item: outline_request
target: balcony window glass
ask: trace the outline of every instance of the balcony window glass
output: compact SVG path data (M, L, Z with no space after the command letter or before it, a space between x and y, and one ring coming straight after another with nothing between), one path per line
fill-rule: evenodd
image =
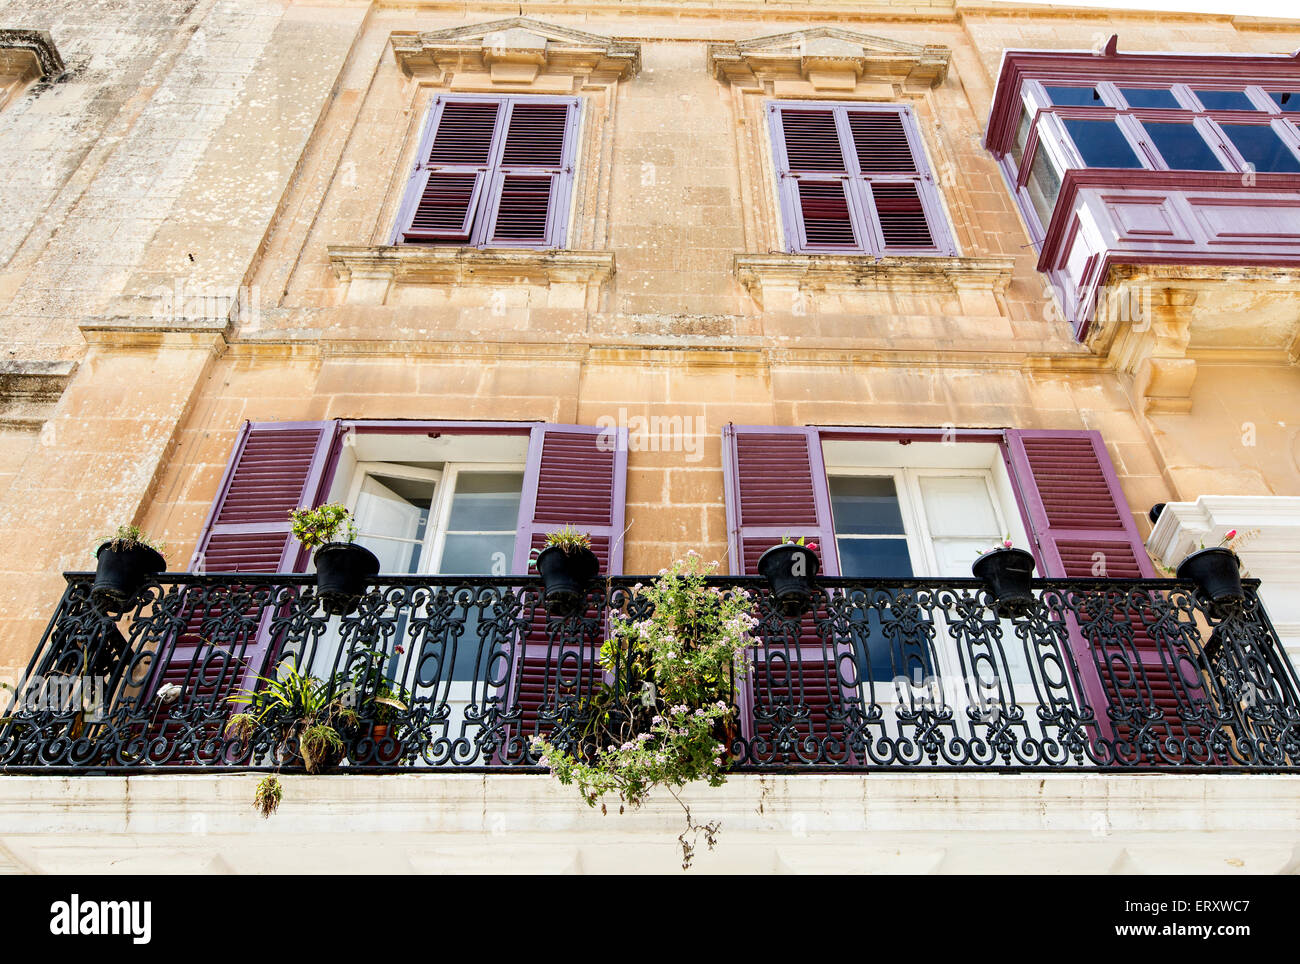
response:
M1064 123L1087 168L1142 168L1142 163L1114 120L1096 120L1076 118L1065 118Z
M448 574L475 573L490 574L507 572L513 553L523 474L473 471L457 472L455 492L451 501L439 571Z
M1194 92L1206 110L1246 110L1253 111L1258 109L1243 90L1204 90L1198 89Z
M1147 121L1143 125L1152 142L1170 168L1176 170L1222 171L1225 167L1192 123L1155 122Z
M1270 125L1219 124L1244 159L1260 172L1300 172L1300 159L1285 145Z
M1086 107L1105 106L1100 93L1095 87L1091 86L1080 87L1076 86L1057 86L1043 85L1053 105L1058 106L1067 106Z
M1300 91L1283 91L1281 92L1270 92L1269 96L1280 108L1283 112L1300 112Z
M1182 109L1182 106L1169 88L1134 88L1122 87L1121 92L1130 107L1138 109Z
M1036 150L1026 183L1026 190L1038 216L1044 232L1050 222L1055 205L1061 189L1061 175L1045 149L1041 147Z
M1018 165L1021 161L1028 139L1032 123L1032 119L1028 108L1022 104L1013 145L1010 152Z
M913 571L895 479L890 476L832 476L829 480L831 502L842 573L846 576L896 578L912 576Z

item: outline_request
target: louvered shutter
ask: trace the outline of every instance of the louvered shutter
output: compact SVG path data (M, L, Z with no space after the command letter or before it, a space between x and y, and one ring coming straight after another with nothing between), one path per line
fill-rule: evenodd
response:
M805 252L853 251L877 254L953 254L934 182L927 166L913 115L908 107L865 105L813 105L775 104L770 108L782 204L790 249Z
M1010 430L1006 436L1017 487L1032 528L1044 574L1050 577L1154 578L1155 573L1098 431ZM1165 724L1150 731L1158 740L1170 735L1180 739L1200 733L1194 726L1189 734L1181 719L1207 699L1203 681L1172 653L1163 654L1136 615L1110 613L1107 622L1127 627L1132 649L1116 640L1112 632L1103 632L1090 644L1085 622L1070 632L1086 696L1102 720L1104 732L1123 742L1132 738L1130 728L1122 725L1112 734L1105 722L1105 706L1113 703L1124 715L1130 708L1160 707Z
M514 572L528 573L531 552L543 548L547 534L570 525L589 534L603 576L622 574L627 452L626 431L574 425L539 425L532 430L516 543ZM512 675L513 699L508 705L518 708L523 741L538 731L550 731L564 704L590 697L603 673L597 660L604 630L592 611L587 614L594 635L580 640L562 639L556 631L558 621L551 621L539 607L529 623ZM517 759L524 747L507 747L506 758Z
M575 98L488 98L440 97L435 100L399 220L401 242L509 247L546 247L561 245L572 182L579 100Z
M724 480L729 541L730 571L736 575L758 575L757 559L786 535L818 542L823 575L839 575L839 564L819 430L807 427L737 426L728 424L723 431ZM773 640L755 647L753 677L742 687L743 728L750 739L767 748L758 762L791 762L820 756L820 750L809 754L805 740L812 739L819 748L843 739L843 729L827 719L855 681L838 678L838 661L818 633L813 614L803 616L796 644L792 646ZM807 709L807 715L787 720L785 707ZM775 743L793 739L794 747L781 750Z
M246 423L240 433L190 566L192 572L247 573L304 572L310 556L291 536L288 514L294 507L319 505L328 490L339 424L331 422ZM184 693L178 707L183 710L199 703L216 708L234 690L251 685L253 675L263 674L270 641L264 618L253 622L249 614L222 611L199 585L186 593L180 618L184 626L155 677L154 687L177 682Z

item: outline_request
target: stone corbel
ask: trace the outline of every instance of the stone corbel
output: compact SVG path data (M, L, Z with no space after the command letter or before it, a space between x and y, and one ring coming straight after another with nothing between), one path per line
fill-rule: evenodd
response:
M1133 390L1144 412L1150 414L1189 413L1192 406L1191 392L1197 373L1197 362L1186 354L1191 337L1192 312L1197 302L1197 292L1194 288L1152 285L1149 279L1129 278L1113 272L1097 303L1095 331L1104 334L1108 359L1117 370L1133 375Z

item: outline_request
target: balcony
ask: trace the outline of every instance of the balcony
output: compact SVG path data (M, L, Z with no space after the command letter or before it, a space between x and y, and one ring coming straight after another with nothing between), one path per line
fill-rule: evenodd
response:
M1245 600L1227 607L1203 603L1191 584L1170 580L1034 580L1033 605L999 617L981 581L819 579L812 611L783 616L759 578L718 577L714 585L747 589L755 599L754 672L732 684L741 722L731 740L731 766L737 772L919 770L1281 771L1295 769L1300 758L1300 686L1257 595L1258 580L1244 580ZM528 738L541 731L563 746L582 747L590 724L584 702L597 686L621 686L621 667L601 667L597 655L609 617L646 614L636 577L611 578L589 591L584 612L548 616L537 579L514 577L384 577L349 615L327 615L309 575L166 574L150 584L129 613L107 616L91 602L92 574L73 573L0 728L0 763L8 773L120 773L302 768L295 740L270 725L227 734L232 695L286 661L329 685L371 654L383 654L400 705L363 706L336 773L534 771Z

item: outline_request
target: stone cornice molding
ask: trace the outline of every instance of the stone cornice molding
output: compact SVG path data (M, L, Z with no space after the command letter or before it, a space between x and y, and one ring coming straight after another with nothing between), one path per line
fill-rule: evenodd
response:
M709 71L720 80L733 84L760 86L783 80L800 80L825 89L850 89L860 81L871 83L901 83L913 86L937 87L946 77L951 51L942 45L916 45L834 27L816 27L805 30L742 41L709 45L707 54Z
M741 254L734 257L734 268L739 281L761 304L763 287L767 285L794 285L803 289L864 288L873 290L950 291L977 289L998 293L1004 292L1011 281L1014 267L1014 258L926 257L891 256L878 259L866 256L787 254Z
M398 64L407 76L427 77L450 72L488 73L498 83L530 83L540 74L565 74L584 77L598 73L620 81L636 75L640 68L640 46L523 17L517 17L437 31L395 31L389 39Z

